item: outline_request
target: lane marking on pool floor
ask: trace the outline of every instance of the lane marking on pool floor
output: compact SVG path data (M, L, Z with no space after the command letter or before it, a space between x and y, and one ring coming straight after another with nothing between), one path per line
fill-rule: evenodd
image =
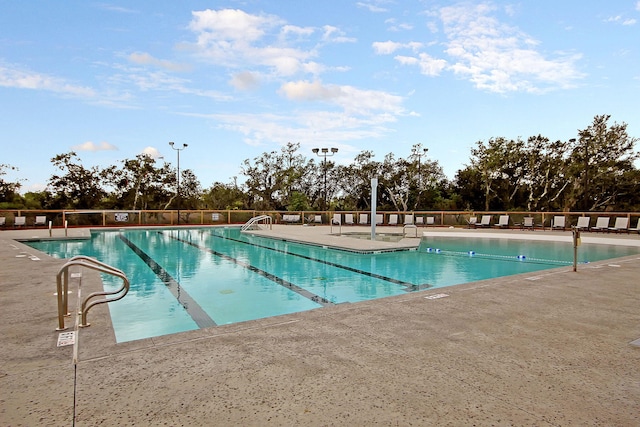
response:
M396 284L404 287L406 292L412 292L431 288L433 285L427 283L418 285L366 271L316 258L279 249L274 248L224 236L213 234L211 236L218 238L244 244L261 248L284 254L293 256L320 263L370 277Z
M198 244L173 236L169 236L170 238L194 247L200 250L205 251L224 259L249 270L262 276L284 287L286 287L296 293L314 302L323 306L335 305L336 304L303 288L275 275L260 269L240 260ZM160 230L158 233L163 234Z
M156 262L140 248L132 242L120 232L119 238L137 254L152 270L157 276L167 287L172 294L185 309L197 325L201 328L217 326L215 322L205 311L167 271Z

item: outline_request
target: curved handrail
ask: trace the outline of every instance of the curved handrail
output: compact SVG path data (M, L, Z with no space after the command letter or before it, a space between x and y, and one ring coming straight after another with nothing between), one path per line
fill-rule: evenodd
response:
M272 224L272 220L271 216L267 215L261 215L252 218L249 220L242 226L241 231L245 231L255 224L260 221L268 220L271 229Z
M124 272L116 268L84 255L80 255L72 258L61 267L57 275L58 315L59 325L58 330L65 330L64 317L69 315L68 308L68 271L69 267L76 265L94 270L121 278L124 284L118 290L110 291L94 292L87 296L82 303L80 313L82 317L80 326L85 327L90 325L86 320L87 313L94 305L120 300L128 293L130 285L129 281ZM89 303L88 305L89 300L95 297L100 296L114 295L123 293L114 298L107 298ZM64 275L64 283L62 281Z

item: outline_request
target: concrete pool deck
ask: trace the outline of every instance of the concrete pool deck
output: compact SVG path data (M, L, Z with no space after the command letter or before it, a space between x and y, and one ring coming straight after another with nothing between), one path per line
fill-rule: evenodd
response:
M0 424L8 426L169 425L173 426L248 425L399 425L638 426L640 405L640 255L578 266L578 273L567 267L419 292L355 304L344 304L296 314L117 344L105 305L94 307L88 317L93 326L78 330L77 345L58 346L55 275L64 261L51 258L13 239L48 237L48 230L0 230L0 287L1 315ZM377 250L390 244L330 235L330 226L308 227L289 225L273 227L273 237L332 245L344 241L356 250ZM510 235L570 239L570 232L499 230ZM584 233L583 241L596 238L616 240L628 245L640 245L640 236ZM102 287L98 273L82 271L81 286L83 296ZM70 229L70 237L88 237L88 230ZM418 239L405 239L396 245L417 245ZM445 229L420 229L420 232L450 232ZM381 226L377 232L403 232ZM498 232L494 230L470 230L474 234ZM342 232L359 231L358 227L342 227ZM69 307L76 306L74 286ZM54 237L64 235L63 230L53 230ZM73 317L66 320L73 330Z

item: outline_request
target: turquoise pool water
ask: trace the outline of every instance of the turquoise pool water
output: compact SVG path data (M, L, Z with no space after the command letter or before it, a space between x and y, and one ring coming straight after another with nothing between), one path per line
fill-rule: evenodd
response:
M69 258L76 255L87 255L123 270L130 279L131 289L125 299L108 304L117 340L121 342L309 310L335 304L351 303L503 276L535 271L572 264L572 244L562 243L472 238L423 238L419 250L366 254L361 254L241 234L239 228L226 228L105 231L93 232L90 240L28 242L33 247L58 258ZM626 256L639 253L638 248L606 245L583 245L580 249L580 263ZM106 288L117 288L122 282L104 274L103 279Z

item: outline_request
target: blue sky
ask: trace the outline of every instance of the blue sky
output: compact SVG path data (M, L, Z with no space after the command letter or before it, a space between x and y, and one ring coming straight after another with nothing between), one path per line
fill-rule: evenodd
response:
M0 163L18 167L4 179L22 179L23 191L42 190L55 170L49 160L56 155L75 150L85 167L113 165L144 152L175 164L176 154L167 143L189 144L181 154L181 168L192 169L205 189L216 181L229 183L235 175L241 183L241 163L294 141L301 143L301 152L311 159L313 147L339 147L335 161L347 165L362 150L372 150L380 162L388 152L407 158L414 143L427 147L429 157L438 161L450 179L468 162L472 145L493 137L518 138L541 134L553 140L568 140L592 123L594 115L611 114L613 121L627 123L630 136L640 137L640 0L599 1L594 0L482 1L326 0L314 2L291 0L196 1L0 1L0 121L2 144Z

